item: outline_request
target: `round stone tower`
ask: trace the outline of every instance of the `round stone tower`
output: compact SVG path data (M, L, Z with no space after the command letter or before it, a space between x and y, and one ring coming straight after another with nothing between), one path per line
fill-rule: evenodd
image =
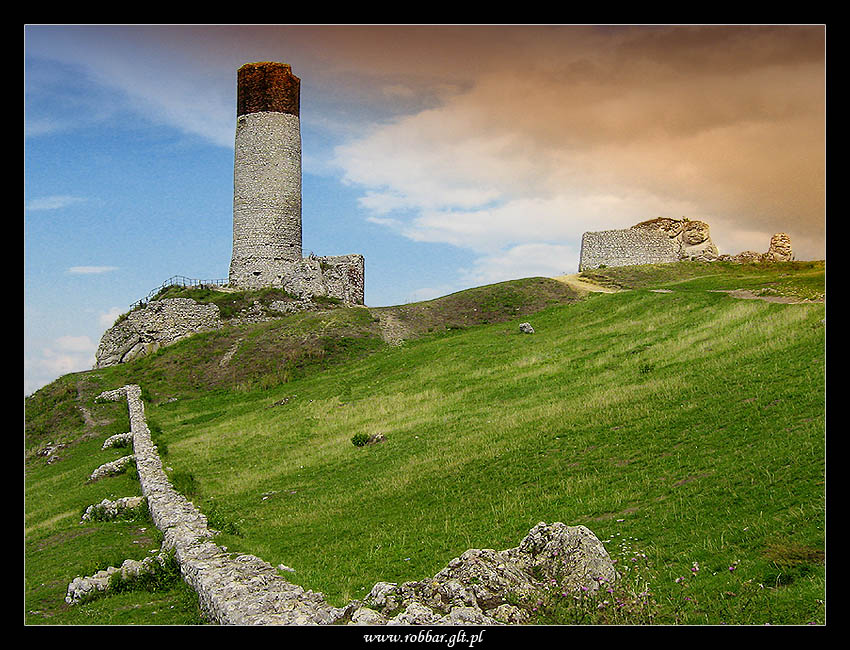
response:
M233 223L233 249L229 277L230 284L237 287L254 288L280 285L292 263L302 261L301 185L300 79L292 74L290 65L272 62L244 64L237 72L237 119L235 143Z

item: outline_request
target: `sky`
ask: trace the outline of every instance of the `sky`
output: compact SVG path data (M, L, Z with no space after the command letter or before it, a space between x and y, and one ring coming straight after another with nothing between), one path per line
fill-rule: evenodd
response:
M303 251L320 255L363 254L366 261L365 300L372 307L431 299L466 288L506 280L577 272L582 232L625 228L658 216L706 220L720 252L766 251L773 233L789 233L797 260L825 259L825 25L678 25L26 25L24 29L24 391L26 395L64 374L92 368L99 338L129 306L175 275L204 280L227 279L232 247L232 202L237 68L251 61L284 61L301 80Z

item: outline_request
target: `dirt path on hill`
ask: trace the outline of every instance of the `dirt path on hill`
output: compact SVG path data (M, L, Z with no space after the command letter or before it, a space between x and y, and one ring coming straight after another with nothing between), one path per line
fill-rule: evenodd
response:
M376 313L372 312L373 316L378 316L381 335L384 341L391 345L397 346L403 344L405 339L410 337L410 332L394 314L383 310Z
M595 284L579 277L579 274L570 274L561 276L555 277L553 279L566 284L582 292L593 292L614 293L618 291L618 289L616 289Z

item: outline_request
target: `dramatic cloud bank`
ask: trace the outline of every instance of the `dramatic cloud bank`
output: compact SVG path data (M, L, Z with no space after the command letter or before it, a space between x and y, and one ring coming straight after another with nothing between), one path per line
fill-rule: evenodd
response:
M524 246L545 244L564 253L563 264L575 266L577 244L583 231L624 227L655 216L703 218L713 226L713 236L723 251L766 250L771 233L790 232L796 249L804 258L823 257L824 219L824 85L823 30L816 28L668 28L650 29L551 28L535 31L539 38L523 38L531 33L519 28L503 49L507 57L491 46L476 52L475 73L436 106L380 124L336 149L336 160L347 182L365 189L361 202L380 222L415 240L447 243L487 253L480 269L497 259L518 259ZM545 255L536 266L541 273L551 266Z

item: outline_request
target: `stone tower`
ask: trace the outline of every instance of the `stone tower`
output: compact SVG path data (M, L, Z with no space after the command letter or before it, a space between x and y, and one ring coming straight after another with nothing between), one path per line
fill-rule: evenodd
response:
M291 263L302 261L301 187L300 79L292 74L291 65L273 62L247 63L239 68L237 75L237 121L235 143L233 217L233 249L229 275L229 284L243 288L258 288L282 284L283 279L290 271Z
M361 306L364 302L365 260L360 254L302 257L302 194L300 112L300 79L292 74L291 65L275 62L247 63L239 68L237 75L237 116L234 167L233 230L233 249L228 281L230 286L242 289L282 288L289 294L308 301L323 297Z

